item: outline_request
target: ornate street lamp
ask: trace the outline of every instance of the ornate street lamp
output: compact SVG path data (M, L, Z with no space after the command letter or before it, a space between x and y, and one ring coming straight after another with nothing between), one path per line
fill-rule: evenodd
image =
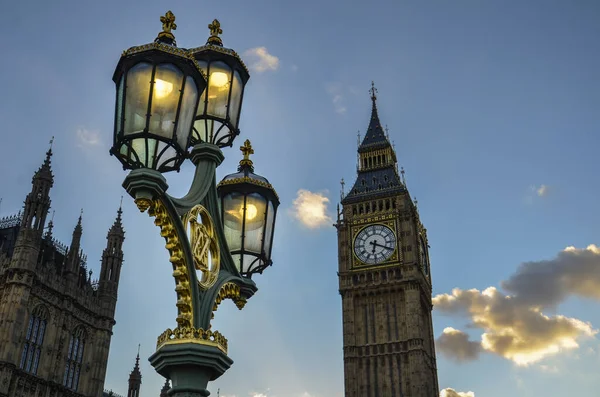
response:
M176 29L175 16L170 12L161 18L163 30L153 43L134 47L124 51L113 76L113 80L117 86L116 111L113 146L110 153L116 156L126 169L148 168L163 172L179 169L187 149L195 111L200 95L206 87L206 79L198 63L185 51L176 47L172 30Z
M227 175L219 184L217 188L221 203L222 218L225 235L229 249L237 268L243 276L251 277L252 273L261 273L267 267L271 265L271 253L276 212L280 201L275 191L267 179L254 173L253 161L249 159L249 155L254 153L250 141L246 140L241 149L244 158L240 161L237 173Z
M202 95L197 110L191 140L191 145L201 142L209 142L221 147L232 146L234 138L239 134L239 121L243 96L244 88L249 78L249 71L237 53L230 49L224 48L222 40L219 36L222 32L219 21L215 19L208 27L211 34L206 45L189 50L190 54L195 58L208 77L208 84L207 89Z
M156 351L149 359L156 371L172 381L171 397L208 396L207 383L221 376L233 362L227 355L227 341L223 335L211 329L211 319L223 299L231 299L240 310L258 289L250 276L271 264L271 249L276 210L279 203L276 193L266 179L253 174L252 162L247 158L252 151L249 142L243 147L244 159L240 164L240 180L232 175L221 183L221 199L216 188L216 168L224 159L220 146L230 145L237 132L243 87L249 76L236 53L220 53L224 58L210 55L209 49L185 51L175 47L175 39L171 31L176 28L174 15L169 11L161 20L164 28L154 43L126 50L119 62L114 79L117 85L117 98L114 141L111 151L129 172L123 185L141 211L155 218L154 222L160 229L170 255L177 298L177 327L167 330L158 338ZM174 198L167 193L168 185L163 173L178 169L186 157L197 167L189 192L183 198ZM216 70L226 70L228 85L225 95L227 106L224 116L216 114L218 100L214 106L210 82L207 89L201 68L194 57L205 56L208 79L219 79ZM203 109L196 117L196 125L201 119L204 126L221 124L218 130L207 128L204 135L199 134L189 155L187 151L195 110ZM232 223L230 217L233 206L238 205L242 196L241 225ZM230 69L220 66L221 61Z

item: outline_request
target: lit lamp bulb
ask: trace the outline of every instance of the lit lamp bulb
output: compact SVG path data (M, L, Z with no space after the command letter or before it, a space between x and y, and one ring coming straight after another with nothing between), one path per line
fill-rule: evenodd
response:
M210 76L210 85L213 86L220 88L225 86L228 84L229 80L227 74L222 72L212 72Z
M248 204L246 207L246 219L249 220L253 220L257 215L258 210L257 210L256 206L252 204ZM244 211L243 213L244 209L242 205L239 211L240 216L243 217Z
M217 88L218 92L228 88L229 79L227 74L222 72L214 72L210 74L209 81L209 86ZM209 95L209 99L213 99L217 97L215 90L211 90L211 95Z
M155 79L154 89L154 93L156 97L156 98L161 99L167 97L173 90L173 84L163 80L159 79Z

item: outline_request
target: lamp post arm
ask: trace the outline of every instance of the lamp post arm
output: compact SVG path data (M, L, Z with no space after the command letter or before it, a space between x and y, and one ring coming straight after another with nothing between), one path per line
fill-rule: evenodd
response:
M196 307L194 312L195 326L204 329L208 329L214 312L221 301L228 298L233 300L237 307L241 310L244 306L247 300L251 298L257 290L256 284L252 280L241 276L234 262L229 250L222 225L220 205L217 193L215 180L214 179L201 204L209 211L215 222L214 228L220 243L220 247L221 267L217 281L214 286L206 290L199 290L199 300L200 304Z
M193 181L187 194L180 198L169 196L180 217L190 210L195 204L201 203L215 184L216 172L216 168L222 163L224 156L218 146L208 143L200 143L195 145L190 154L191 161L195 164L196 168Z
M191 247L181 218L178 214L177 209L167 193L168 185L163 175L157 171L149 169L135 169L128 174L123 183L123 187L134 199L141 212L148 210L149 215L155 218L154 224L161 228L161 236L165 238L170 256L169 260L173 267L173 275L176 284L178 315L177 320L178 326L189 327L195 322L193 316L198 305L194 298L199 292L198 282Z

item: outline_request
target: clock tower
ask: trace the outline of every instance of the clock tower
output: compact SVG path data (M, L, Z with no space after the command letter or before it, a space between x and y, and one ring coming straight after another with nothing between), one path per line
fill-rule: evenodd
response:
M432 321L432 294L427 232L420 220L416 204L411 198L402 175L398 173L395 151L381 125L376 108L376 88L371 88L372 112L368 129L358 148L358 174L355 183L347 194L342 193L342 207L337 220L339 271L339 291L342 298L343 322L343 348L346 397L437 397L439 393Z

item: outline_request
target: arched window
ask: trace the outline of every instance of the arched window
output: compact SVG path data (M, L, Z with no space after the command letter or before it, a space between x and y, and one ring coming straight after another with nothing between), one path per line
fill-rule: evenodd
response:
M73 390L77 390L80 375L86 336L84 328L80 326L75 329L71 336L69 346L63 381L63 386L64 386Z
M39 304L32 312L30 317L22 353L21 358L20 368L25 371L36 375L41 355L41 350L44 339L45 332L48 319L48 310L43 306Z

